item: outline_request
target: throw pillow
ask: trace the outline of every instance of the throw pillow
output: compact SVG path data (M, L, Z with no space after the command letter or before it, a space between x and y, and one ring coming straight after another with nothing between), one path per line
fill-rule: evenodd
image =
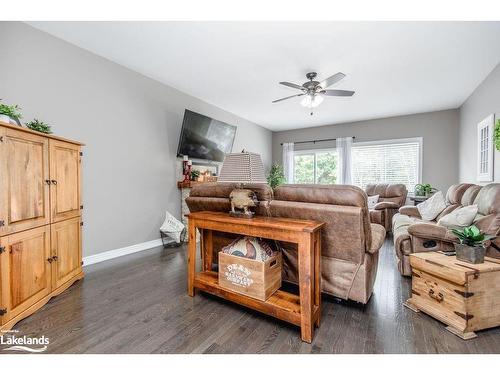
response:
M222 252L232 255L256 260L265 261L277 254L278 248L275 241L267 241L260 238L246 236L244 237L239 237L230 244L222 248Z
M446 207L445 199L442 192L438 191L427 200L417 205L417 208L423 220L430 221L434 220Z
M375 195L373 196L368 196L368 209L371 210L373 209L376 204L377 204L379 199L379 195Z
M478 211L478 205L469 205L457 209L439 219L438 224L446 227L450 229L459 229L470 226L473 222L476 215Z

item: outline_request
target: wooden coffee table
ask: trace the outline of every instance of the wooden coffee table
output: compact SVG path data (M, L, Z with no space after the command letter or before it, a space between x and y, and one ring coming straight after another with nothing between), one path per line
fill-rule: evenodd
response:
M204 211L188 214L189 222L188 271L188 295L194 296L195 288L253 309L301 327L301 339L311 344L313 336L314 326L319 327L321 314L321 228L325 223L309 220L281 218L257 216L251 219L235 218L226 213ZM211 270L214 249L212 239L213 231L232 233L294 243L298 245L299 296L279 289L265 301L258 300L221 287L218 282L218 274ZM196 274L196 228L201 232L202 271Z

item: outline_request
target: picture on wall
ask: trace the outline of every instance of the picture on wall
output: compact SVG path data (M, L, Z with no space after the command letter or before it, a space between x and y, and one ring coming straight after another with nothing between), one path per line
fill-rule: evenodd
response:
M493 181L493 162L494 148L493 139L494 117L494 113L480 122L477 127L477 180L480 182L489 182Z

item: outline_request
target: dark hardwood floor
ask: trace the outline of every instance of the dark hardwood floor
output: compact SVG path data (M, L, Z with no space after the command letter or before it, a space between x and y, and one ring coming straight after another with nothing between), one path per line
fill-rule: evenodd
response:
M417 314L401 306L409 294L410 279L399 276L391 239L387 239L381 251L375 292L367 306L341 302L329 297L323 297L322 324L316 332L312 345L300 341L299 328L200 292L193 298L188 297L186 290L186 257L184 248L165 250L158 248L87 267L85 279L49 302L46 306L14 327L20 333L35 337L44 335L51 340L47 353L500 353L500 328L481 331L476 339L464 341L445 330L443 324L422 313Z

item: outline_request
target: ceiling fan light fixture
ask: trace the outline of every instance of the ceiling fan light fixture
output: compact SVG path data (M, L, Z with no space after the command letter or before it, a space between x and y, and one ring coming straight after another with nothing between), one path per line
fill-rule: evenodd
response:
M309 108L315 108L319 106L323 101L324 99L322 95L318 94L308 94L302 99L300 104L304 107Z
M318 106L323 102L324 98L323 96L319 94L315 94L312 101L312 107L314 108Z

